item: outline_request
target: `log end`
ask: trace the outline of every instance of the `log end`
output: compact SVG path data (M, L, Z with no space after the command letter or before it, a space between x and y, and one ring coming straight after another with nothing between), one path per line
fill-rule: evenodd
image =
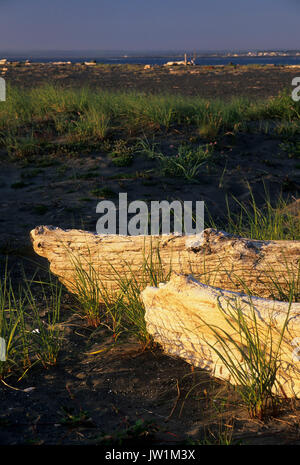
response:
M44 246L44 240L43 240L47 235L49 232L59 228L49 225L50 226L44 225L40 225L33 229L30 233L30 237L33 247L34 250L38 255L46 257L47 256L45 247Z

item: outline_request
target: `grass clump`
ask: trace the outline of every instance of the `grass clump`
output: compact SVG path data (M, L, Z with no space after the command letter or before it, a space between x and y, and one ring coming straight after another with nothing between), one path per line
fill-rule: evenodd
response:
M120 139L114 143L113 149L109 154L109 156L112 160L112 164L117 167L126 167L131 165L133 161L133 147L128 146L126 141L122 139Z
M242 237L259 240L300 240L300 223L299 218L291 212L289 206L290 200L279 196L275 204L271 200L271 198L265 187L265 200L263 205L259 207L249 184L249 202L241 202L232 195L232 203L226 197L227 207L227 216L223 222L217 225L208 213L209 220L206 226L218 229L223 229L227 232Z
M41 148L41 142L38 136L36 136L32 133L28 133L23 135L20 135L15 131L8 129L7 133L1 137L0 133L0 145L5 147L9 156L19 159L27 158L33 155L37 155Z
M140 153L146 155L149 159L153 159L157 158L157 154L159 153L158 148L159 143L155 142L154 136L151 143L145 135L143 138L138 138L136 146L136 150Z
M79 114L79 118L73 122L68 128L69 132L69 137L73 136L72 139L83 142L91 138L94 140L102 140L106 137L109 132L110 128L110 116L103 111L99 111L96 107L92 106L85 110L83 114Z
M83 313L89 325L96 327L101 324L103 315L103 308L100 303L102 294L101 287L97 274L90 262L87 266L83 266L81 262L76 257L72 257L73 265L75 269L75 283L76 295L79 305L79 312Z
M124 167L131 166L133 161L133 157L132 154L128 154L116 155L112 153L110 155L112 159L112 164L117 167Z
M162 154L158 154L157 156L160 162L160 169L162 174L166 176L182 177L190 181L192 181L196 179L199 173L200 169L210 161L213 150L213 145L200 146L195 149L184 145L179 147L177 155L173 156L166 156Z
M188 445L199 445L197 446L204 445L208 446L211 445L218 445L226 446L237 445L241 444L234 440L233 433L234 432L233 425L220 421L218 427L213 429L209 427L206 428L204 432L204 436L202 439L194 440L188 440Z
M0 380L5 378L14 371L23 369L27 369L30 365L29 352L28 352L26 331L24 323L24 313L25 315L24 301L22 297L20 298L13 289L11 283L7 274L6 274L3 281L0 284L0 327L1 347L0 372Z
M46 368L56 364L58 355L61 348L63 331L63 328L60 324L60 315L62 291L62 286L51 282L49 283L37 282L41 286L42 296L43 296L42 300L48 304L49 308L46 321L41 319L39 309L38 307L30 285L27 285L26 294L27 306L31 316L31 326L35 328L31 332L31 349L34 353L35 358ZM47 295L46 292L45 284L47 287Z
M277 374L281 364L280 357L281 345L288 321L289 311L286 317L276 342L274 338L271 323L267 325L267 329L264 333L260 327L259 319L252 301L249 296L250 312L246 314L238 302L227 302L226 306L218 305L220 316L226 324L228 330L212 325L207 325L216 339L214 344L207 342L209 346L216 354L228 371L235 384L236 388L247 408L251 418L258 418L262 420L267 414L276 412L279 402L278 394L281 390L277 380Z
M44 305L49 305L47 322L41 319L38 306L31 287L33 283L27 283L25 288L20 288L16 291L13 287L6 268L4 278L0 283L0 336L5 343L2 347L0 363L0 381L13 374L18 375L20 380L26 374L29 369L37 363L41 363L45 368L56 363L58 353L61 347L62 337L62 332L59 326L61 297L61 287L56 284L52 283L50 287L50 298L46 290L45 284L46 284L49 291L49 283L39 283L42 287Z
M172 269L171 260L169 266L165 267L163 266L158 248L155 251L151 244L149 254L144 253L144 259L138 272L134 271L128 263L124 260L122 271L117 270L112 264L107 264L108 275L114 274L117 285L117 289L111 289L106 283L105 274L99 272L93 267L91 258L84 262L74 256L71 257L75 270L75 283L76 295L79 305L78 311L82 313L90 325L97 327L102 325L108 328L113 334L114 341L116 341L122 333L132 335L141 342L144 347L151 345L152 339L146 328L145 316L145 309L140 296L141 292L147 285L158 286L160 282L166 282L169 278Z

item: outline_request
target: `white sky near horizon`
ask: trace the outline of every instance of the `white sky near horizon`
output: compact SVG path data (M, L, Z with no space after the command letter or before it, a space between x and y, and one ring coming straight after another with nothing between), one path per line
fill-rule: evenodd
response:
M153 0L149 1L137 0L50 0L0 0L0 50L157 50L188 50L261 49L300 49L300 0Z

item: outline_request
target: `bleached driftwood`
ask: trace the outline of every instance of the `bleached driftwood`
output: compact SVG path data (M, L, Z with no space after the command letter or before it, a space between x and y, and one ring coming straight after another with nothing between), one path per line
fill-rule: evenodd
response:
M114 289L119 288L117 274L133 273L137 281L143 277L143 264L151 258L156 267L161 267L167 275L170 270L186 275L191 274L202 282L228 290L243 291L246 285L251 292L262 297L273 296L274 287L273 280L284 292L288 292L291 282L299 286L298 276L300 253L300 241L257 241L230 235L225 232L207 228L200 235L188 236L167 235L163 236L136 236L100 235L78 230L65 230L49 226L40 226L31 231L31 238L35 252L49 260L51 269L71 291L76 292L76 266L80 265L88 274L93 270L93 277L97 276L106 287Z
M64 230L50 226L40 226L31 231L31 238L35 252L49 260L51 271L73 292L77 292L78 267L93 279L114 290L119 288L119 276L128 275L142 280L145 261L152 262L152 266L162 268L166 277L170 270L183 275L173 276L169 283L159 288L148 287L141 293L146 309L146 319L148 330L167 352L181 357L193 364L212 371L217 377L236 382L210 346L216 342L216 337L210 325L214 325L229 334L228 344L233 348L230 336L237 342L238 333L234 332L220 311L219 303L225 312L228 304L240 305L247 317L253 307L256 311L261 335L271 336L273 347L277 346L281 329L289 309L289 319L282 346L282 362L278 378L283 393L289 396L300 395L299 341L300 331L300 304L293 303L290 309L288 303L263 299L274 294L274 281L280 291L288 293L291 287L299 293L299 275L300 241L259 241L233 236L221 231L207 229L201 234L193 236L136 236L100 235L78 230ZM244 291L245 287L260 297L248 297L244 294L229 291ZM198 283L194 278L199 279L207 284ZM183 276L192 274L195 278Z
M227 291L199 283L193 278L175 274L167 284L162 284L159 288L147 287L141 294L146 310L145 317L148 331L167 353L180 357L193 365L206 369L216 377L227 380L234 384L238 384L237 380L226 366L225 360L211 347L214 346L228 361L228 354L236 361L236 366L242 362L247 370L247 365L241 351L234 345L233 341L237 342L241 349L247 351L245 339L241 340L238 329L238 324L233 320L238 314L236 309L240 308L254 339L255 337L254 328L258 327L258 336L260 348L264 350L265 356L274 358L279 345L281 349L279 356L280 366L277 377L279 394L289 397L300 397L300 304L276 301L255 297L249 297L245 294ZM222 337L229 349L225 348L218 340L215 331ZM285 322L287 322L281 346L279 343ZM258 324L254 324L254 313Z

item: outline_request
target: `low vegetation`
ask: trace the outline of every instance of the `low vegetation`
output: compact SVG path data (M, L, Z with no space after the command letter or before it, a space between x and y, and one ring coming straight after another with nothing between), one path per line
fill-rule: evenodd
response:
M64 89L57 86L47 85L42 87L29 90L9 86L7 92L7 101L0 107L0 142L11 157L21 159L48 153L69 154L100 149L108 151L117 166L127 166L131 160L131 149L115 141L112 148L110 141L115 140L115 134L123 135L125 139L131 138L136 139L146 136L150 138L159 131L186 130L190 132L192 141L199 139L210 142L225 134L234 136L240 131L262 131L283 137L299 135L299 103L293 102L287 93L258 103L245 98L234 98L230 103L219 100L207 101L201 98L164 95L147 95L134 92L108 92L92 90L88 88L76 89Z
M289 316L288 312L277 341L273 341L272 329L269 325L266 332L262 337L259 327L258 317L253 304L249 315L245 315L239 305L228 304L225 309L219 304L220 319L225 321L237 336L233 338L228 332L216 326L208 325L217 340L215 344L207 343L218 356L230 374L231 378L237 385L236 389L246 406L251 418L264 419L267 415L276 413L280 404L278 395L282 393L277 382L277 373L280 366L280 352L281 344L286 328Z
M18 376L20 380L27 372L32 367L38 363L43 365L46 368L56 364L58 354L62 343L63 333L63 329L60 325L60 311L62 288L59 284L55 283L51 280L47 283L34 283L39 285L41 304L37 304L37 300L33 295L32 288L33 282L27 282L25 287L15 290L10 279L9 274L6 267L4 278L0 283L0 336L5 343L4 352L4 360L0 361L0 381L13 374ZM47 318L43 320L40 315L41 309L41 305L46 308Z

